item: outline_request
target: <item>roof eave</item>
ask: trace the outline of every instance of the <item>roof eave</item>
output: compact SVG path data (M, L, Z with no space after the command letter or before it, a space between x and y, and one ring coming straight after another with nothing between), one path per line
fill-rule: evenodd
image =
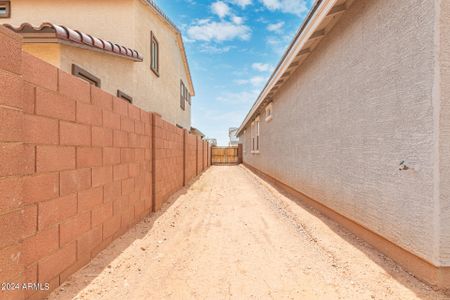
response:
M252 119L254 115L259 109L261 105L267 98L270 93L297 56L298 53L305 49L304 46L329 14L339 0L317 0L313 7L308 15L291 43L285 52L277 66L260 94L237 131L237 136L240 136L244 128L246 128L249 123Z

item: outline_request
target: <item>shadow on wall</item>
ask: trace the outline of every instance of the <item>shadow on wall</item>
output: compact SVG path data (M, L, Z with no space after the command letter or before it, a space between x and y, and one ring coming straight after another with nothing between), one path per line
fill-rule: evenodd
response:
M380 252L385 252L390 253L397 252L395 256L403 255L403 259L410 264L418 264L423 271L433 266L424 266L420 264L427 263L418 258L411 258L412 254L409 253L372 232L349 220L342 220L343 217L334 212L327 212L325 208L317 208L317 205L323 206L297 191L292 189L284 184L249 165L245 163L244 167L252 174L262 179L271 187L288 199L322 221L326 226L348 243L357 249L383 269L398 282L412 291L422 299L437 299L435 297L424 293L422 289L417 285L423 284L428 286L427 283L416 277L406 276L406 274L414 275L405 270L392 259ZM446 295L441 299L450 299L450 289L441 291ZM434 290L439 290L435 286ZM301 223L302 219L297 221ZM344 224L340 224L336 221L338 221ZM298 218L293 216L294 219Z

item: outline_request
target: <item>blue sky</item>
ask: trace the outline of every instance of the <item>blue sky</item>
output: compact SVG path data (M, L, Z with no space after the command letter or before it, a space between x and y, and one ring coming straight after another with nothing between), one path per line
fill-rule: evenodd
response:
M182 31L197 96L193 97L192 124L211 138L217 138L219 145L228 144L228 127L238 127L265 84L302 22L314 0L156 0L157 4Z

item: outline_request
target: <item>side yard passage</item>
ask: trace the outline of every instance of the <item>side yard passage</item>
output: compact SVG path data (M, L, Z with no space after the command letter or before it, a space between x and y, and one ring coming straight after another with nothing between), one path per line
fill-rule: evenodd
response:
M170 199L161 212L151 216L113 243L86 267L77 273L51 295L50 299L152 299L160 298L173 299L190 298L213 299L247 298L338 299L446 299L445 295L434 291L404 271L389 259L333 222L303 207L293 199L286 196L242 166L212 167L201 176L199 180Z

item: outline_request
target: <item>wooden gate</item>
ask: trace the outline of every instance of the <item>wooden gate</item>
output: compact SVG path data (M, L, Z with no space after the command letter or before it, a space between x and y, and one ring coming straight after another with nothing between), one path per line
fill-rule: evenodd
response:
M212 165L233 165L241 163L242 161L241 156L242 158L242 148L240 144L238 148L238 146L234 147L212 147L211 152L211 161Z

